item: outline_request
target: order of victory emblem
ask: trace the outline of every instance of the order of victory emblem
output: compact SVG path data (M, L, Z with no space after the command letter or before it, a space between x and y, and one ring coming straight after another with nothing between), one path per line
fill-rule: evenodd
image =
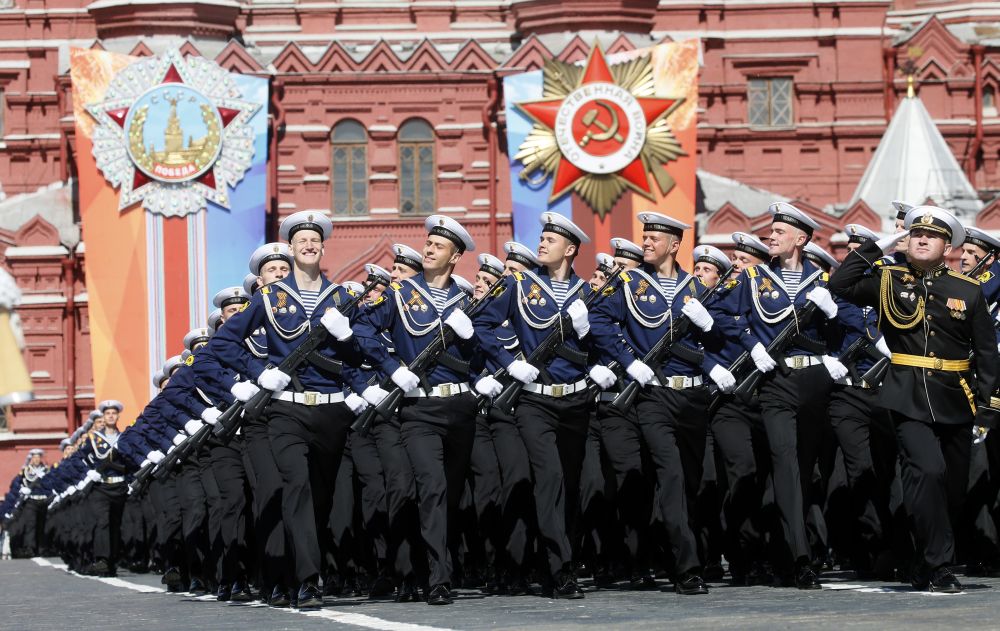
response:
M666 164L686 154L665 120L685 99L656 97L651 58L647 55L609 67L601 49L595 44L584 67L553 60L547 61L543 70L543 100L516 103L517 108L535 123L514 157L525 166L520 176L522 180L553 178L552 201L573 190L602 217L627 189L655 201L651 179L665 196L673 187L675 182L665 169Z
M240 91L229 72L211 61L200 57L184 56L176 49L161 56L139 60L125 68L111 81L103 101L85 106L97 123L93 136L93 153L97 166L112 185L120 190L119 211L139 202L147 211L167 216L183 216L204 209L208 201L229 209L228 187L235 187L243 178L253 159L255 138L248 122L261 105L242 100Z

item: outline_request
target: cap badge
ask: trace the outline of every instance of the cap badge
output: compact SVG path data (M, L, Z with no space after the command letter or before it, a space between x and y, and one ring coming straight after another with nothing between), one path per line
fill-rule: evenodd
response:
M924 214L920 219L920 223L923 224L929 224L933 223L933 217L932 213L927 212L929 213Z

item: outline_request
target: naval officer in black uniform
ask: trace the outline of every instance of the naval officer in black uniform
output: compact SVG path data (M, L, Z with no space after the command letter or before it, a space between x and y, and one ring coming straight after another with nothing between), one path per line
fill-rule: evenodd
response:
M998 413L990 407L990 397L997 385L998 358L993 325L978 281L948 269L945 259L953 249L961 246L966 236L963 227L948 210L921 205L906 212L905 227L909 232L906 265L874 265L877 260L907 234L867 243L848 254L839 272L831 279L830 290L856 304L877 307L881 329L891 353L891 366L883 383L879 402L888 410L894 424L902 458L904 496L923 566L913 573L912 583L915 588L950 593L961 591L961 585L947 567L954 559L953 519L960 514L967 485L973 425L991 427Z

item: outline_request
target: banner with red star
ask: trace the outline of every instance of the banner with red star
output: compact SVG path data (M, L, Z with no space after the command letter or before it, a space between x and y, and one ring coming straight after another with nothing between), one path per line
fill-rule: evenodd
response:
M549 59L541 70L505 77L504 86L508 125L515 238L533 246L539 213L549 209L569 215L580 225L591 225L596 251L607 250L610 236L637 237L634 215L643 209L664 212L693 225L695 176L697 84L699 45L697 39L608 55L596 43L585 60L573 63Z

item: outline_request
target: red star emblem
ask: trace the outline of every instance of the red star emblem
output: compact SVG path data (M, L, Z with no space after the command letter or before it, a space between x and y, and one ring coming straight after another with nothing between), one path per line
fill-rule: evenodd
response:
M617 150L626 142L629 129L628 118L618 105L596 98L591 101L596 107L580 107L571 121L561 122L572 125L570 132L580 151L596 160ZM517 107L537 123L556 133L558 115L567 97L519 103ZM582 76L574 91L589 84L616 84L601 48L595 45L592 49ZM555 173L551 199L564 195L581 179L587 177L590 173L574 163L563 153ZM623 179L635 190L652 199L653 194L647 169L640 154L614 174ZM642 112L647 129L658 120L669 113L682 99L675 98L634 97Z
M158 85L173 83L184 84L184 80L175 66L170 63ZM107 115L116 123L124 129L126 119L131 107L125 107L106 110ZM240 115L240 110L218 107L217 110L221 118L223 130ZM153 181L138 168L134 170L132 191ZM213 169L209 169L195 181L215 189L216 183Z

